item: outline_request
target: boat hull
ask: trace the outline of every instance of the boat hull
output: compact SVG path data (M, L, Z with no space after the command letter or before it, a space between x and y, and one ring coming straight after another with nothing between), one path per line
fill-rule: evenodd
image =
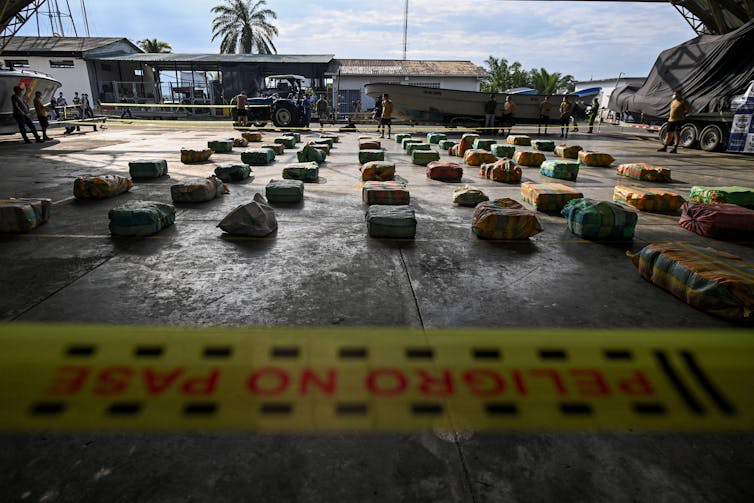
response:
M56 91L62 84L49 75L40 72L21 70L0 70L0 134L5 134L17 132L17 126L12 114L13 109L11 99L14 87L19 86L24 89L24 96L29 104L32 117L35 117L35 112L32 104L36 91L42 92L42 103L48 104Z

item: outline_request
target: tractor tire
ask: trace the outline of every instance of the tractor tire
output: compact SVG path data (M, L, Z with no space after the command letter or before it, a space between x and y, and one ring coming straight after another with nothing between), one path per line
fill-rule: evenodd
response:
M298 118L298 112L294 106L288 103L280 103L274 108L272 120L276 127L285 128L295 126Z

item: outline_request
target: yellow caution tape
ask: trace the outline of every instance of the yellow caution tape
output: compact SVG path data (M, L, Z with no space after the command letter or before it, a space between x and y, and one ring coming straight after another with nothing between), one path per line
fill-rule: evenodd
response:
M187 109L191 108L214 109L237 109L236 105L213 105L191 104L186 103L182 104L154 103L99 103L99 107L125 107L154 108L182 108ZM245 108L270 108L271 105L249 105Z
M297 328L208 329L8 324L0 326L0 430L224 430L283 431L552 430L737 431L754 429L754 332L748 331L698 330L435 330L340 328L327 329Z

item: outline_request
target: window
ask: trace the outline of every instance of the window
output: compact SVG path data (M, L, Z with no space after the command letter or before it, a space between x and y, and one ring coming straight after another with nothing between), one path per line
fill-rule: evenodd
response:
M50 67L53 68L74 68L74 61L72 60L50 60Z
M5 63L7 67L22 68L28 68L29 66L29 61L27 60L11 60L5 59Z
M440 83L438 82L408 82L407 85L412 86L416 86L434 88L440 88Z
M143 70L139 69L135 69L134 72L135 76L143 76Z

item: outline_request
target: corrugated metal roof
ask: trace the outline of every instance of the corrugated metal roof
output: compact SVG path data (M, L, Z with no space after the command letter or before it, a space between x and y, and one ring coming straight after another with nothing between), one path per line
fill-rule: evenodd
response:
M149 63L265 63L298 63L329 64L335 55L284 55L274 54L270 55L250 54L186 54L164 53L141 53L119 56L93 55L85 59L95 60L122 61Z
M105 47L109 45L124 41L133 46L133 43L127 39L122 37L45 37L15 36L8 43L4 50L4 53L10 53L14 52L25 53L49 53L53 52L68 53L81 53Z
M426 76L449 77L467 77L484 78L489 74L483 69L469 61L406 60L345 59L336 59L331 62L326 74L331 75L354 76Z

